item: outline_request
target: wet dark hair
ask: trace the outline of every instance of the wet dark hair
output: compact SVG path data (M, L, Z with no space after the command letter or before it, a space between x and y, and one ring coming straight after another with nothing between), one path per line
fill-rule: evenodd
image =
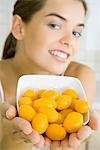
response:
M23 22L25 23L29 22L34 14L43 8L47 0L17 0L14 6L13 15L17 15L16 14L20 16ZM6 39L3 51L2 59L6 59L14 57L16 52L16 45L17 41L11 32ZM87 12L87 5L85 1L83 0L77 0L81 2L82 2L83 6L85 10L85 15Z

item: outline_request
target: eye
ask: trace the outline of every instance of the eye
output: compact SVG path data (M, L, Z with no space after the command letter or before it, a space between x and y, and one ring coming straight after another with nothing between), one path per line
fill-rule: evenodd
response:
M82 36L82 33L74 31L73 30L73 35L77 38L78 38Z
M57 24L51 23L53 24L48 24L49 27L53 29L57 30L61 29L61 26Z

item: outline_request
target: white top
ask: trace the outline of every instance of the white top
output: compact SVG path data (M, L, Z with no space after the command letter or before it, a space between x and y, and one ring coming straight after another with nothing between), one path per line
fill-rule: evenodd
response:
M3 103L4 101L4 95L3 88L0 80L0 102Z

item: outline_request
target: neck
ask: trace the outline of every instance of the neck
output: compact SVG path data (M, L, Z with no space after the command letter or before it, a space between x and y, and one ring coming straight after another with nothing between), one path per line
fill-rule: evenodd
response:
M39 74L50 75L54 75L52 73L48 72L45 70L41 68L26 58L24 57L25 58L21 57L20 56L20 60L16 55L12 60L11 63L12 61L12 66L15 73L18 77L19 77L23 75L32 74Z

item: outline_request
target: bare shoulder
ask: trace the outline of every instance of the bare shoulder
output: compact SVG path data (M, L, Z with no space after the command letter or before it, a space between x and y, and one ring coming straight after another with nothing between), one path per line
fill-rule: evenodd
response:
M96 76L94 71L89 67L87 65L81 64L77 62L72 62L69 66L65 73L65 76L70 76L78 78L81 82L85 91L85 92L87 96L87 100L88 98L89 103L92 103L92 101L94 98L96 87Z
M82 64L74 61L70 63L66 71L65 72L65 76L68 75L66 76L71 76L76 77L83 76L87 77L85 76L91 76L89 77L93 76L91 77L95 78L95 74L93 70L88 66L84 64Z

